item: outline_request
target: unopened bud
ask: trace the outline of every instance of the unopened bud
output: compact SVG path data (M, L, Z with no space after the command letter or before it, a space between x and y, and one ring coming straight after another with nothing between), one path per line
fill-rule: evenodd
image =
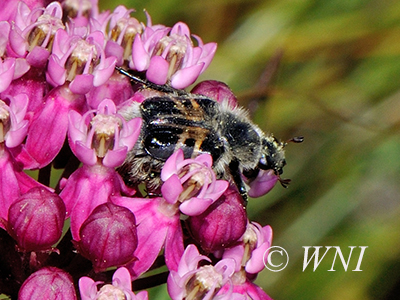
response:
M136 222L134 214L127 208L110 203L106 203L96 207L82 225L80 229L80 241L76 245L81 254L92 262L95 271L99 272L113 266L121 266L135 260L134 251L136 250L138 241L137 237Z
M66 209L64 203L60 197L44 188L40 187L36 187L31 189L12 204L9 209L8 214L8 232L17 242L20 249L24 251L38 251L51 249L51 246L57 242L61 236L66 213Z
M247 217L245 209L242 204L243 202L242 198L236 190L232 188L228 188L222 196L203 213L197 216L192 216L187 221L192 235L205 251L212 252L228 247L242 236L246 229L247 221Z

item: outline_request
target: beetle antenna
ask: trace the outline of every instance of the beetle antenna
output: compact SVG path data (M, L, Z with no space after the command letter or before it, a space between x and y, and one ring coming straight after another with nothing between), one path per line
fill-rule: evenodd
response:
M144 87L163 92L168 93L177 93L178 95L182 95L186 94L186 92L182 90L178 90L171 87L167 85L159 85L151 82L147 80L141 78L137 76L133 75L124 69L120 67L115 67L116 70L122 74L128 77L133 81L136 83L143 85Z
M283 145L284 148L288 143L302 143L304 141L304 137L302 136L296 136L298 137L294 137L282 143Z
M133 75L124 69L120 67L115 67L116 70L122 74L130 78L131 80L141 84L147 87L148 86L151 84L145 80L142 79L138 77Z
M278 179L282 187L287 188L291 181L291 179L283 179L280 177L278 177Z

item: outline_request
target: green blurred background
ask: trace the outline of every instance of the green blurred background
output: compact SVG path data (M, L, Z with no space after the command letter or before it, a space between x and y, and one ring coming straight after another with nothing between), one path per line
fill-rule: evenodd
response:
M101 8L112 9L120 3L137 10L136 17L145 23L143 11L145 7L152 17L154 25L160 23L172 26L178 21L186 22L193 33L202 37L205 42L217 41L219 46L214 61L201 78L225 81L240 98L241 103L254 111L254 120L265 130L284 140L302 134L305 138L304 144L289 144L286 151L288 164L284 175L293 180L288 190L278 186L263 198L251 199L248 208L250 218L264 225L269 224L274 228L274 244L284 247L290 255L289 265L284 271L276 273L264 269L255 281L276 300L300 299L400 299L400 241L399 237L400 215L399 203L400 143L399 129L400 121L400 2L393 0L366 1L360 0L280 0L262 1L240 0L190 0L106 1L100 0ZM315 272L309 267L303 272L303 246L340 246L346 259L349 254L349 246L367 246L361 266L362 272L354 272L360 252L360 248L355 248L347 273L337 257L334 273L330 271L335 251L329 252ZM164 289L153 291L151 299L167 299Z

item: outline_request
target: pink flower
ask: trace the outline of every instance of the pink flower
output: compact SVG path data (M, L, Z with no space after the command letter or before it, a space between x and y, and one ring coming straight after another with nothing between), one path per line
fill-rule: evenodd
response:
M6 90L10 85L12 81L13 80L16 63L16 59L14 58L8 58L3 61L2 57L1 59L0 57L0 92L2 92Z
M222 286L230 280L235 268L235 262L231 259L223 259L213 266L208 264L207 265L203 264L200 266L199 262L204 260L210 262L210 260L205 256L200 255L195 245L189 245L183 254L177 271L171 270L167 281L167 286L170 297L174 300L193 299L213 299L214 296Z
M132 285L131 278L129 272L126 268L122 267L117 269L114 273L112 280L112 284L108 284L104 285L98 290L97 286L103 282L96 282L88 277L81 277L79 280L79 287L81 298L83 300L110 299L118 299L141 300L148 300L148 296L147 291L143 291L135 295L132 291Z
M56 2L52 2L45 9L37 9L31 10L24 2L19 1L17 13L10 34L10 44L11 48L18 57L26 57L27 62L32 66L44 68L50 54L52 41L57 30L65 27L62 22L62 9L60 3Z
M86 95L87 104L92 108L96 109L102 101L106 99L110 99L118 106L126 101L131 98L134 94L132 84L128 77L123 75L118 72L114 72L113 74L106 83L97 87L93 87Z
M68 132L71 149L78 158L87 165L95 165L100 158L102 164L107 167L113 168L122 164L125 159L127 154L133 147L139 135L141 127L141 118L134 118L127 122L117 112L115 104L109 98L101 102L96 111L90 111L82 116L75 111L70 111L69 116L69 130Z
M266 300L272 300L262 289L252 282L260 271L265 268L263 259L272 243L272 230L270 226L261 227L259 224L253 222L248 224L247 230L241 238L238 245L224 250L222 257L224 259L232 258L235 262L236 269L231 281L224 285L218 293L216 299L220 300L225 299L243 299ZM245 298L240 298L241 294Z
M142 35L136 35L133 45L132 60L130 67L139 71L146 71L146 76L149 81L162 85L168 83L173 87L178 89L182 89L193 83L197 78L209 65L215 53L217 45L213 43L204 44L199 36L192 35L197 40L198 46L193 46L190 31L187 25L181 22L179 22L172 27L169 36L167 28L158 25L154 26L148 25Z
M111 195L120 195L121 192L127 195L131 195L135 192L127 188L119 175L114 168L123 162L128 152L132 149L139 135L141 126L141 121L138 117L127 122L117 113L115 105L112 101L107 99L102 101L99 105L97 111L90 111L82 116L78 113L74 111L70 111L69 118L69 143L74 154L84 163L83 167L75 171L64 185L64 188L60 194L66 204L67 209L67 213L71 218L71 231L75 240L79 241L79 228L95 207L101 204L106 203Z
M64 85L65 81L69 83L69 87L73 93L80 94L86 94L91 88L99 86L105 83L110 77L114 71L116 61L116 57L105 57L103 48L104 42L104 34L99 31L92 32L85 39L75 34L69 34L65 31L60 29L55 33L52 53L50 57L46 75L47 81L54 86Z
M12 22L15 18L17 13L18 6L20 1L4 1L0 14L0 20L4 20ZM42 9L46 2L49 2L46 0L25 0L24 2L27 4L30 9L40 8Z
M0 126L2 129L0 133L0 189L3 193L0 193L0 219L8 220L8 210L12 203L24 193L30 189L41 185L24 173L20 164L18 164L9 152L20 148L20 144L25 139L28 128L29 122L25 119L28 102L28 98L25 94L21 94L14 97L8 96L4 101L0 100ZM4 222L0 222L0 227L5 228Z
M170 203L181 203L179 207L180 211L185 214L190 216L197 215L203 212L223 194L228 187L228 182L223 180L217 180L214 172L212 168L212 157L208 154L203 154L198 156L194 159L184 159L184 154L182 149L178 149L168 159L165 163L161 172L161 178L164 182L161 188L162 196Z
M129 10L120 4L113 12L110 19L109 26L108 40L105 48L105 52L107 56L113 56L117 57L117 65L122 66L124 62L130 62L132 55L132 46L134 39L136 35L142 33L143 27L141 23L136 19L130 16L130 13L135 11L131 9Z
M257 274L265 267L263 258L267 250L272 244L272 228L269 226L262 227L257 223L253 222L248 224L246 231L242 237L240 243L236 246L226 249L223 253L223 258L231 258L235 259L237 268L236 271L239 272L243 268L248 274Z

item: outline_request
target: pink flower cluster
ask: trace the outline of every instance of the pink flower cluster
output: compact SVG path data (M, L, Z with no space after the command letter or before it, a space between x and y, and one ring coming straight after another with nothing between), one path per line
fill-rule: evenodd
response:
M213 169L212 157L208 153L186 160L181 148L174 152L165 163L160 175L163 183L159 191L146 194L141 187L128 186L117 171L139 139L142 126L142 118L123 119L120 108L143 100L147 96L114 68L122 67L153 83L182 90L192 84L209 65L216 50L216 43L203 43L200 37L191 34L187 25L180 21L171 28L161 25L153 25L148 13L146 25L132 17L133 10L120 6L113 11L99 12L96 0L70 0L49 3L45 0L7 1L0 14L0 261L7 271L0 274L1 292L14 298L27 299L148 299L147 292L132 293L132 282L148 271L166 264L169 274L152 275L154 285L167 282L169 295L173 299L271 299L253 281L264 266L263 256L272 243L272 229L248 221L244 201L234 185L218 178ZM233 107L237 105L236 98L225 84L209 80L197 86L194 91ZM273 172L260 172L260 178L252 182L250 192L253 197L265 194L274 186L278 178ZM58 182L54 183L50 173L57 169L63 170ZM27 175L26 170L40 170L37 180Z

